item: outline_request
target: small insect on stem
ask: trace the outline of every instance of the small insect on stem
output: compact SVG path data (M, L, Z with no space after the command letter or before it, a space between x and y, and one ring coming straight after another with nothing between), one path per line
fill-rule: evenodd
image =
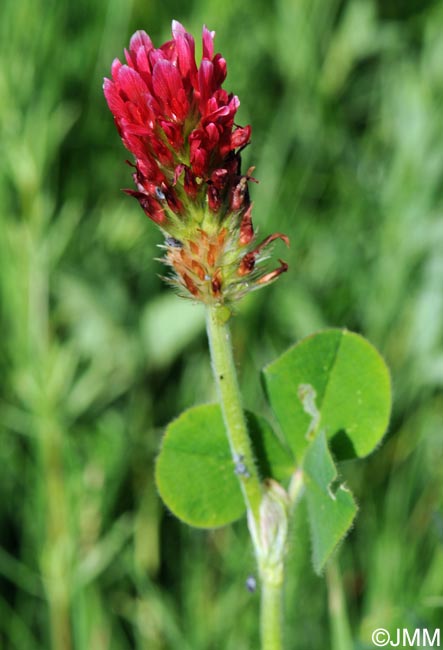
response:
M246 579L245 584L246 588L250 593L254 593L256 590L257 583L255 577L251 575Z
M155 190L156 197L160 200L164 200L166 197L164 193L161 189L162 188L156 187Z
M250 478L250 474L244 462L244 456L242 455L234 454L234 457L233 457L235 465L234 471L236 475L242 476L246 478Z
M165 242L166 245L175 248L183 248L183 246L182 242L178 240L173 237L166 237Z

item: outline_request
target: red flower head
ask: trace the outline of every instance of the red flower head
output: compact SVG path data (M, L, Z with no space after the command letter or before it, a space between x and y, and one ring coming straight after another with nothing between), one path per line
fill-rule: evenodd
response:
M288 239L279 233L269 236L258 246L255 241L248 188L253 168L242 176L240 152L250 141L251 126L239 127L234 122L239 105L239 99L221 88L227 74L225 58L213 51L214 33L203 27L203 52L200 67L196 66L194 40L176 20L172 22L173 39L155 50L148 35L140 30L131 37L129 51L125 51L127 65L115 59L112 66L112 79L105 79L104 92L124 145L136 157L133 176L137 189L124 191L137 198L145 212L165 233L165 263L173 268L174 274L170 281L181 289L184 294L208 303L221 303L236 300L249 290L270 282L288 268L283 261L278 269L268 272L259 268L263 248L277 237L288 243Z

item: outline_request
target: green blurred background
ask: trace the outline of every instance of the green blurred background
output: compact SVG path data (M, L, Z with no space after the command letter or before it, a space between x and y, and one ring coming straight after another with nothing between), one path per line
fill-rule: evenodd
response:
M135 203L118 190L132 185L122 146L101 92L102 80L136 28L147 29L157 46L169 37L171 18L179 18L198 40L203 22L217 32L216 47L228 58L228 88L242 99L238 123L253 125L253 143L245 153L246 166L254 164L260 185L252 187L256 224L263 236L278 229L291 236L290 271L272 287L253 294L243 302L232 328L246 406L266 412L258 370L296 339L324 326L344 326L364 334L381 350L392 370L395 403L391 428L383 446L366 461L341 468L360 505L360 514L339 555L355 649L370 649L373 628L434 628L443 621L443 435L443 3L420 0L193 0L96 0L3 0L0 12L0 225L1 366L0 519L0 648L15 650L253 650L258 647L257 620L258 594L249 594L243 584L255 567L244 523L210 533L187 528L162 509L153 481L153 464L165 424L187 406L214 399L201 309L176 298L159 278L160 235ZM286 594L288 650L331 649L326 582L312 573L307 529L301 516L293 540Z

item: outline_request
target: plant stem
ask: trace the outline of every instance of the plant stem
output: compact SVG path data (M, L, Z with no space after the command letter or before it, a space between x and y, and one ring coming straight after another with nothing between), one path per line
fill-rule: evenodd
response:
M282 650L283 647L282 642L282 584L270 581L262 580L261 601L260 623L261 631L261 646L262 650Z
M255 525L255 534L259 529L259 510L262 497L262 490L254 458L245 420L232 350L229 328L226 321L225 312L223 307L212 306L207 308L207 328L213 371L233 459L238 466L244 468L244 471L237 470L239 480L249 515Z
M264 493L256 467L245 419L233 356L229 328L226 321L226 311L220 307L208 307L207 316L207 329L214 375L234 463L241 466L245 471L236 470L247 507L249 527L258 562L261 581L261 597L260 626L262 650L282 650L282 603L283 557L269 564L267 554L273 550L262 547L260 521L260 506L264 504ZM281 550L283 554L284 545Z
M328 591L328 600L332 642L332 650L353 650L354 646L347 612L345 596L339 566L336 558L332 558L326 566L326 576Z

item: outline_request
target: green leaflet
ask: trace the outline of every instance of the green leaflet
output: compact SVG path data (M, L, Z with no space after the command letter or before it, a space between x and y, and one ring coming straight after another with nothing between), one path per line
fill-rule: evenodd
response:
M328 444L338 459L366 456L377 446L387 429L391 407L391 390L389 373L384 361L375 348L359 335L344 330L332 329L310 336L288 350L278 359L266 367L263 372L265 386L270 403L286 439L303 470L313 550L313 563L316 571L320 572L333 550L349 529L357 510L352 494L342 486L333 487L338 475Z
M391 392L389 372L382 358L372 345L360 336L345 330L331 329L316 334L301 341L264 369L263 374L266 391L288 447L284 447L266 420L252 413L247 413L248 426L261 477L285 482L298 466L303 472L312 540L314 569L320 573L334 549L350 528L357 510L352 494L342 485L336 485L338 474L330 449L337 458L362 457L370 453L380 441L388 426L391 406ZM186 411L168 426L156 467L156 480L161 497L172 512L190 525L206 528L222 526L239 518L245 511L237 475L242 459L233 460L231 454L219 404L195 406Z
M270 403L288 443L300 462L307 449L313 416L308 412L299 395L301 387L310 386L315 390L315 406L319 413L317 428L324 430L328 439L336 449L337 458L364 456L370 453L380 441L387 429L391 406L391 393L389 373L384 361L375 348L359 335L344 330L330 329L304 339L266 367L263 372L265 385Z
M313 562L316 572L320 573L333 550L349 529L357 511L356 505L352 495L343 485L337 487L333 485L337 477L337 471L327 446L324 432L320 432L309 446L303 463L309 519L313 549Z
M245 508L237 477L235 473L236 466L231 456L220 407L216 404L195 406L183 413L167 427L162 446L156 465L156 481L161 497L169 509L178 517L190 525L205 528L214 528L233 522L244 513ZM262 478L271 477L282 480L290 475L293 465L293 460L289 452L285 450L265 419L252 413L247 413L248 426Z

